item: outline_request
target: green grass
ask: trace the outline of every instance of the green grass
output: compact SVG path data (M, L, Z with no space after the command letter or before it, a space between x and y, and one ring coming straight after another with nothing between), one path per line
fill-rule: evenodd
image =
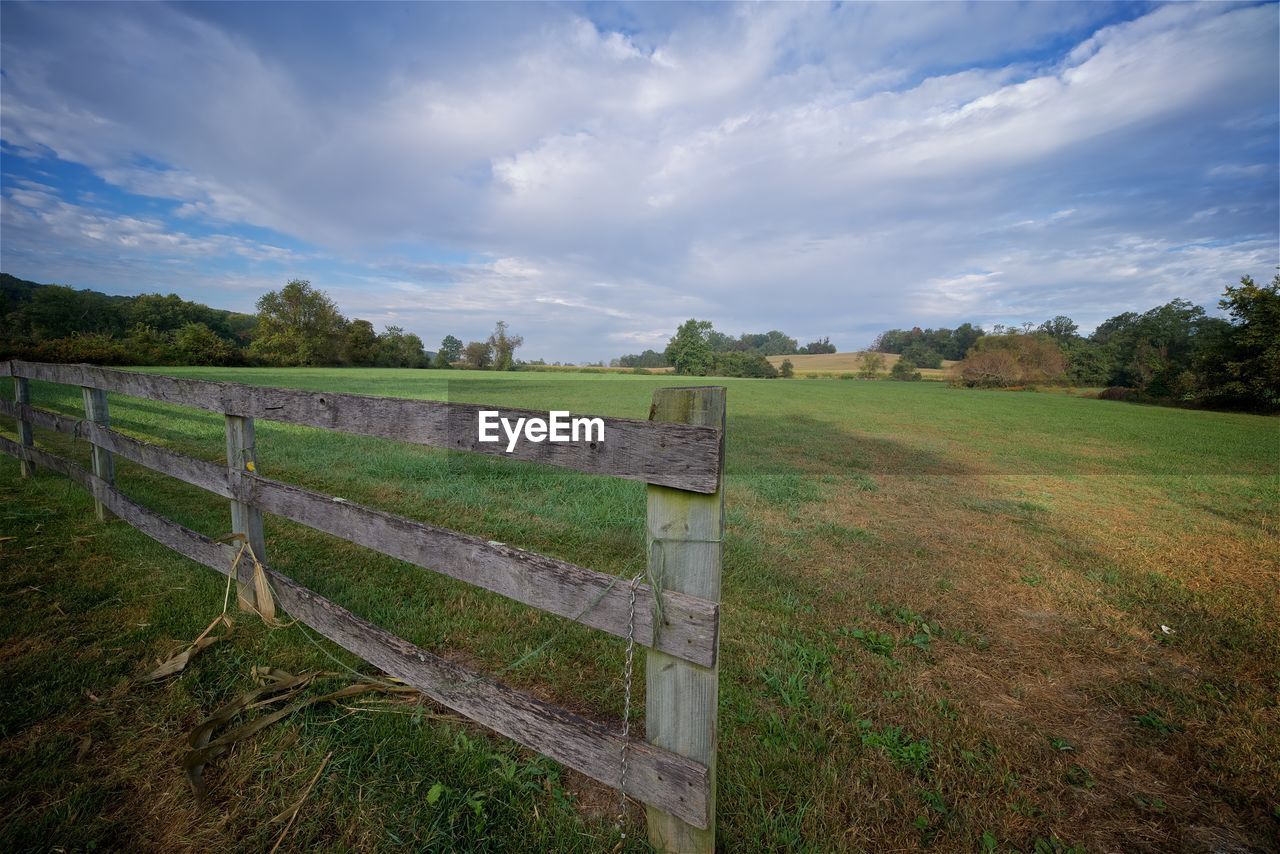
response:
M1276 419L1127 405L1060 395L955 390L939 384L730 380L718 809L720 842L728 850L1179 848L1189 827L1209 827L1256 846L1275 836L1280 785L1280 641L1276 549L1280 437ZM331 754L283 847L602 851L616 844L614 793L433 708L378 702L310 706L209 766L210 802L194 805L179 767L184 733L222 702L252 687L252 665L304 669L369 668L295 627L271 630L240 617L232 640L212 646L168 685L129 688L127 682L203 629L222 608L225 582L120 523L94 523L90 498L47 471L24 483L10 459L0 461L0 615L0 844L5 848L272 846L286 823L270 820L294 804ZM257 459L264 475L626 576L643 566L644 485L259 421ZM268 516L269 561L294 579L421 646L439 650L604 722L621 720L622 642ZM176 375L305 388L644 417L653 388L681 383L676 377L373 370L165 369ZM116 428L212 461L224 454L220 416L111 395ZM226 502L119 460L118 484L132 497L212 537L228 532ZM79 390L33 382L35 404L78 415ZM84 461L85 445L37 430L37 443ZM550 640L546 652L512 671L506 666ZM627 848L644 849L634 825Z

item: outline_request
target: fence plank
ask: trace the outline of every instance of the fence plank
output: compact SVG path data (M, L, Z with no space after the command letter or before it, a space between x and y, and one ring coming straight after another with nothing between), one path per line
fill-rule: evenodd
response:
M616 780L624 740L604 726L553 706L437 656L371 624L277 572L267 570L274 591L291 616L394 677L399 678L432 699L505 736L611 786ZM116 515L167 547L223 573L228 574L235 549L212 541L132 501L104 480L63 459L0 437L0 450L19 459L30 459L65 474L87 488ZM679 755L635 739L628 740L628 788L634 797L655 805L696 826L708 824L708 768Z
M33 445L32 423L19 415L16 419L16 431L20 445L29 447ZM14 385L15 403L20 406L29 404L29 381L21 377L14 377L13 381ZM20 475L24 478L30 477L33 473L32 463L22 459L20 463Z
M213 492L405 561L617 636L625 638L630 614L628 586L612 576L566 562L446 529L429 525L364 506L197 459L105 429L36 408L15 406L0 400L0 414L28 417L36 426L68 434L76 432L124 458ZM709 667L716 660L719 604L699 597L663 591L664 622L657 633L657 648L676 657ZM638 587L635 638L641 645L654 647L653 591L646 583Z
M109 416L106 390L82 385L82 393L86 421L101 427L109 427ZM111 453L98 445L91 445L91 454L92 470L95 475L109 483L114 483L115 478L114 463ZM108 512L101 501L95 501L95 513L98 520L105 521L108 517Z
M686 818L651 803L646 811L650 845L661 851L688 852L713 852L715 847L715 778L717 743L718 665L704 668L655 651L647 654L646 733L649 742L689 758L708 768L708 823L689 823ZM648 533L650 573L660 580L661 588L695 595L714 601L719 601L723 534L723 491L704 495L652 485L648 489ZM726 389L722 387L665 388L654 391L650 418L724 428L726 409Z
M478 405L260 387L113 370L86 365L59 365L13 360L13 373L34 379L95 387L131 396L206 409L214 412L257 418L558 466L593 474L613 476L710 494L719 489L722 447L719 427L602 417L605 441L559 443L522 441L508 454L505 443L478 442L478 415L481 410L495 410L505 418L547 417L545 412Z

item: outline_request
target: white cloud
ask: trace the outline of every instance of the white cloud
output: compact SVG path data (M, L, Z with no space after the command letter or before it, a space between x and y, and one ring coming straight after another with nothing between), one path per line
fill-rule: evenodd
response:
M1274 6L1173 5L1093 31L1110 10L1091 4L794 6L616 8L642 21L624 32L545 6L520 31L487 33L456 23L472 42L430 28L391 34L344 89L293 50L282 59L254 34L170 7L23 7L6 20L2 128L5 141L28 152L48 148L128 192L177 201L180 226L141 216L96 222L86 206L8 193L5 222L52 215L57 224L39 246L84 253L97 241L136 253L229 255L313 271L351 314L412 320L428 341L452 330L474 338L503 315L548 357L607 357L614 345L658 346L677 322L696 313L731 331L779 326L802 338L829 334L847 348L864 344L880 326L1066 312L1087 325L1165 293L1205 301L1245 271L1264 276L1277 262L1275 132L1277 15ZM233 233L240 223L268 228L320 248L303 259ZM404 246L472 261L422 263L398 258ZM421 48L424 65L392 62L395 45ZM228 232L221 241L196 235L198 223ZM449 62L430 60L433 43Z

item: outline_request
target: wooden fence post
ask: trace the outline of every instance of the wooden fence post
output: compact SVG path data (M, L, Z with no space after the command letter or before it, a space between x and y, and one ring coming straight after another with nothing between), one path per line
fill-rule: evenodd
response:
M660 388L653 393L650 420L716 427L721 430L721 485L714 494L703 494L655 485L648 486L647 540L650 572L663 591L677 591L718 602L720 598L723 522L723 435L726 407L725 387ZM647 653L646 736L649 742L705 765L709 771L708 829L703 830L650 805L646 810L649 840L655 849L666 852L713 852L715 845L715 777L717 742L718 664L705 668L650 649Z
M105 390L86 386L82 386L82 393L86 419L101 427L109 427L110 423L108 407L107 394ZM113 455L109 451L91 443L91 458L93 474L110 484L114 484L115 474ZM95 515L100 522L113 517L101 501L95 500Z
M19 444L25 447L31 447L33 443L32 423L19 417L16 421L17 433ZM26 405L30 403L29 394L29 384L27 378L14 376L15 403ZM31 477L34 469L34 464L24 459L20 461L20 473L23 478Z
M225 415L227 460L228 466L233 472L256 471L255 433L253 418L231 415ZM259 561L266 564L266 552L261 509L232 498L231 503L232 532L245 535L249 546ZM246 553L237 566L237 590L239 607L244 610L257 610L257 600L254 583L254 564Z

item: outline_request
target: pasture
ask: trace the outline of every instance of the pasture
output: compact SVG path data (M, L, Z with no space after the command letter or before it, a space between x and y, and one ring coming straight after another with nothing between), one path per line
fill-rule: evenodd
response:
M1280 424L1273 418L1136 406L1061 395L960 390L936 383L715 380L728 386L727 518L722 613L718 835L726 850L1155 850L1274 845L1280 825L1280 562L1278 558ZM204 650L176 680L150 686L130 682L200 632L222 610L226 581L119 523L96 523L88 494L48 471L21 482L16 461L0 458L0 670L0 844L5 848L267 848L288 831L285 847L600 851L616 846L614 793L427 704L377 696L313 705L285 718L207 768L208 801L197 805L178 766L188 730L217 706L253 687L252 666L342 672L358 662L295 625L272 628L238 615L231 639ZM643 566L644 485L259 421L256 455L264 475L628 577ZM621 720L623 642L269 516L270 562L300 582L410 640L603 721ZM172 375L309 389L450 400L643 418L654 387L681 384L675 377L385 370L165 368ZM225 454L220 416L111 395L114 428L213 461ZM226 502L121 460L116 481L130 496L211 537L229 531ZM81 417L78 391L33 381L33 404ZM37 430L37 442L84 462L85 443ZM643 833L630 833L623 848L643 851Z

